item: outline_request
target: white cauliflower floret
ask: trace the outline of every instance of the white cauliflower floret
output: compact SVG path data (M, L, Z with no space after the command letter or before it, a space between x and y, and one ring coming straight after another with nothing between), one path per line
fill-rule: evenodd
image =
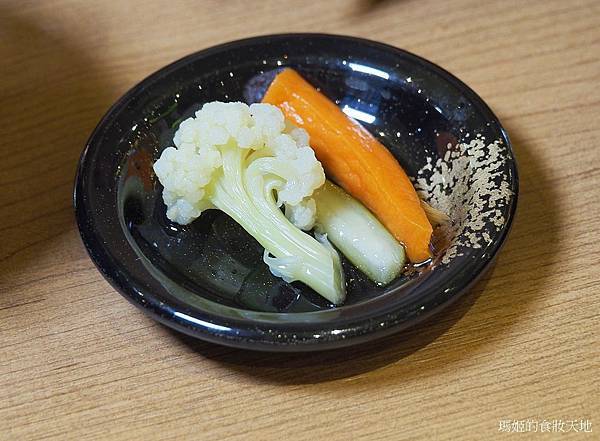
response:
M212 102L205 104L195 117L184 120L174 136L175 147L166 148L154 167L156 174L165 188L163 195L169 219L181 224L188 224L200 215L203 210L213 206L204 200L205 188L211 181L213 172L222 165L220 147L232 143L241 148L255 150L263 150L275 159L286 161L286 180L279 186L278 203L286 206L286 213L299 212L305 213L301 218L294 216L288 218L301 229L312 229L316 207L308 198L315 189L323 185L325 178L323 170L308 143L309 138L305 130L297 128L285 121L282 113L277 107L264 104L253 104ZM303 206L293 211L295 205Z
M309 198L296 205L285 204L285 215L294 225L303 230L307 231L313 228L316 220L316 204L313 198Z
M287 159L287 163L291 165L295 171L294 176L289 178L278 194L280 202L292 205L298 204L306 197L312 195L313 191L323 185L325 181L325 176L322 168L320 164L317 160L312 149L308 147L304 147L296 150L296 157L292 159Z
M167 215L171 220L181 224L188 224L200 215L202 210L207 208L203 199L205 195L204 187L210 182L212 174L221 162L219 151L206 151L204 155L198 154L192 149L177 149L170 147L163 151L161 157L154 165L155 173L165 188L163 198L168 208Z
M294 126L293 125L289 131L290 136L295 140L299 148L300 147L310 147L309 142L309 136L307 131L301 128L298 128Z
M316 239L300 231L311 229L315 221L316 205L311 196L325 181L324 170L309 145L309 138L306 132L285 121L283 114L277 107L266 104L253 104L212 102L204 105L194 116L182 122L174 136L174 147L167 147L154 165L155 172L164 189L162 198L167 206L167 218L182 224L189 224L206 209L217 208L228 214L265 247L266 259L273 273L289 281L301 280L334 303L343 301L345 290L339 256L329 244ZM285 216L280 208L285 206Z

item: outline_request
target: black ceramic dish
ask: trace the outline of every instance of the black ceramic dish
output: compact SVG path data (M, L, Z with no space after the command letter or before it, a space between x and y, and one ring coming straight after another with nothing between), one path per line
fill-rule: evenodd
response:
M213 342L249 349L281 351L308 351L345 346L384 336L412 325L442 309L467 290L490 264L506 237L516 206L518 179L509 141L497 118L474 92L443 69L414 55L383 44L355 38L317 34L291 34L259 37L228 43L195 53L158 71L133 88L109 110L91 136L79 163L74 196L77 221L86 248L100 271L119 292L153 318L184 333ZM274 71L282 66L293 66L322 91L364 123L395 155L409 174L414 176L430 157L435 160L449 148L479 133L489 140L499 140L506 146L495 176L509 188L510 196L498 207L502 221L485 227L487 241L479 248L464 248L447 262L400 278L386 287L375 286L349 264L343 264L349 281L347 303L334 308L301 283L287 284L271 275L261 259L262 249L250 236L224 214L210 211L185 228L168 222L161 198L161 187L152 173L152 164L170 143L178 123L209 101L258 101ZM455 234L470 234L463 229Z

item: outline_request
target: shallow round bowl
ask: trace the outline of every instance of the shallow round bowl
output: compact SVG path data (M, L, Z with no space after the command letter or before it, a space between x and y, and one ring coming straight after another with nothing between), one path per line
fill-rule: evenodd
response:
M87 143L77 173L74 199L79 230L90 256L104 276L124 296L151 317L179 331L208 341L249 349L283 351L317 350L356 344L404 329L442 310L470 288L495 257L507 235L516 206L518 183L516 165L507 135L490 109L472 90L448 72L417 56L385 44L349 37L315 34L288 34L252 38L224 44L192 54L152 74L119 99L100 122ZM347 302L335 308L301 283L288 284L272 276L262 261L262 249L255 240L222 212L208 211L188 227L168 222L161 196L162 188L152 172L152 164L171 142L178 124L210 100L258 102L277 69L292 66L382 141L403 166L424 198L450 215L451 223L435 233L436 258L428 267L412 268L386 287L375 285L344 260L348 289Z

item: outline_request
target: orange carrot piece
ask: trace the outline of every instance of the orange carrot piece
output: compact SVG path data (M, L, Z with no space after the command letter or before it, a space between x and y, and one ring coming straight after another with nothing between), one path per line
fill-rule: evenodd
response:
M386 227L398 241L404 244L409 259L414 263L423 262L431 257L430 246L432 227L421 205L421 201L408 177L392 154L361 125L344 114L337 106L300 76L296 71L288 68L280 72L274 79L263 98L263 102L278 106L289 120L309 132L311 145L327 173L350 194L367 206Z

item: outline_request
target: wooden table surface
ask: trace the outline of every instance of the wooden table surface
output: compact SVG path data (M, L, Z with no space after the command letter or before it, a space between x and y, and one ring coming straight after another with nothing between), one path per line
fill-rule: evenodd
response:
M35 1L5 0L0 3L0 113L2 157L0 183L0 439L258 439L405 439L476 440L496 438L600 439L600 326L600 228L600 5L599 1L359 0L317 2L303 1ZM245 36L290 31L317 31L358 35L402 47L442 65L474 88L498 114L513 139L521 176L520 204L514 228L494 270L455 306L419 328L367 345L336 352L295 355L275 355L245 352L186 339L151 321L113 290L95 269L82 246L74 221L71 194L77 159L88 135L107 108L132 85L161 66L198 49ZM502 421L537 420L538 432L503 434ZM567 426L557 426L541 433L544 421L562 420ZM572 420L588 420L592 427L569 426Z

